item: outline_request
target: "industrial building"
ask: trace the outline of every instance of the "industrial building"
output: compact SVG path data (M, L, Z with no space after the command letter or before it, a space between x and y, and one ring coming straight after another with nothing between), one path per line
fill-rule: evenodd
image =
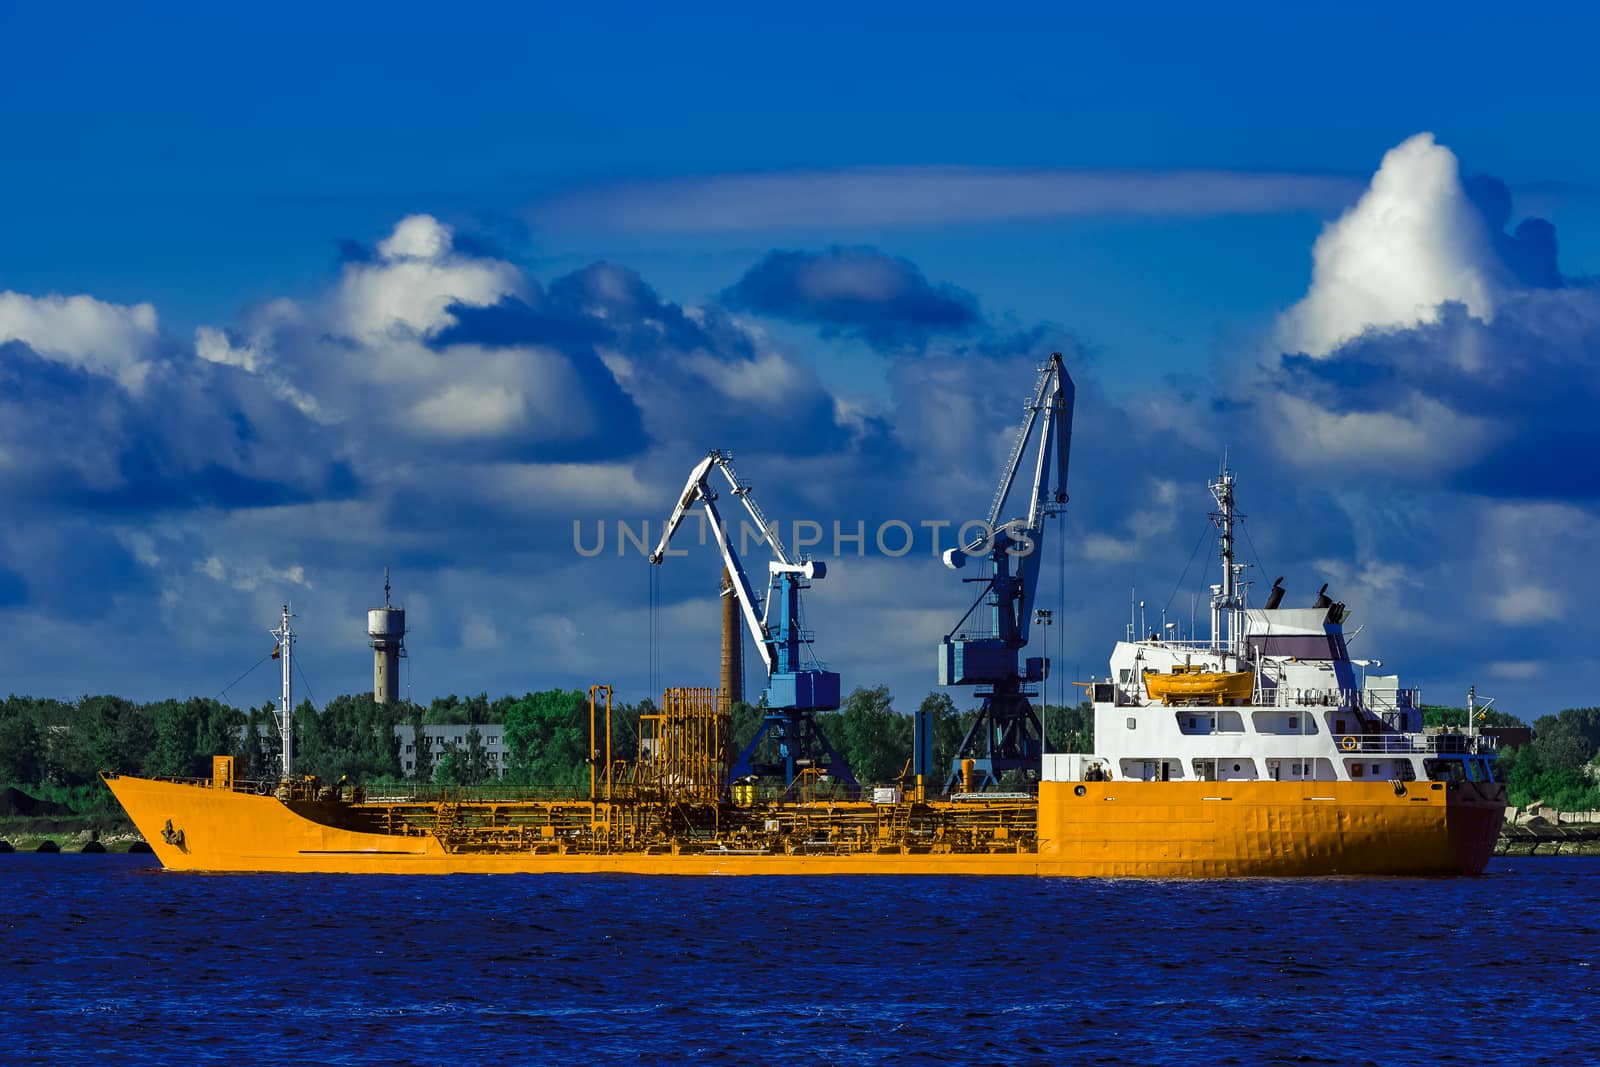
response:
M431 755L431 764L435 766L445 753L453 749L464 756L468 751L468 734L474 727L462 724L424 725L421 744ZM508 754L504 743L504 724L480 724L476 726L490 777L503 778L507 770ZM395 725L394 732L400 744L400 760L403 773L408 777L415 776L418 747L411 724Z

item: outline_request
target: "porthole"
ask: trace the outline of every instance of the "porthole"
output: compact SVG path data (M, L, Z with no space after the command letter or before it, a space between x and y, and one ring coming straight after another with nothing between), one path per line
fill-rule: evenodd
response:
M1126 720L1127 729L1132 730L1136 729L1136 718L1132 717L1128 717Z
M1241 771L1241 764L1235 763L1232 768L1235 773Z
M1074 792L1076 796L1081 797L1086 795L1086 787L1082 785L1075 786Z

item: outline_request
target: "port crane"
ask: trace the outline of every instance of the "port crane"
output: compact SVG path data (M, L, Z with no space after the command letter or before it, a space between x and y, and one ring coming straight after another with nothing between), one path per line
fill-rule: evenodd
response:
M946 686L974 686L983 702L954 759L944 789L948 793L962 776L962 763L969 758L983 788L996 783L999 775L1010 769L1040 770L1044 727L1028 699L1047 675L1049 663L1046 657L1028 657L1019 668L1018 656L1028 643L1041 561L1045 519L1063 513L1068 500L1066 489L1075 388L1058 352L1043 367L989 511L985 535L942 554L946 567L959 570L971 559L982 559L986 575L965 580L981 586L975 602L939 646L938 682ZM1032 487L1025 515L1001 521L1035 426L1040 434Z
M829 775L853 789L859 787L847 760L832 747L817 724L814 713L840 707L840 676L815 664L803 665L801 661L815 638L801 626L800 592L827 574L824 562L791 556L778 535L776 525L768 521L732 465L731 453L713 449L692 471L648 561L657 566L665 560L671 540L687 514L699 503L720 551L742 615L768 673L763 724L753 740L732 764L732 777L782 774L787 787L807 768L827 768ZM712 484L713 471L719 472L758 530L774 558L768 563L769 585L765 598L756 596L717 505L717 493ZM754 764L755 755L769 735L777 742L780 763Z

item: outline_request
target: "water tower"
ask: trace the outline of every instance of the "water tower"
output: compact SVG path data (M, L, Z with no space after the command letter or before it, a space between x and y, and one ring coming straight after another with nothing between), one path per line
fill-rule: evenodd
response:
M377 703L384 704L397 698L400 680L399 661L404 656L405 610L391 605L389 573L386 566L384 589L385 598L383 607L370 609L368 613L368 633L374 656L373 696Z

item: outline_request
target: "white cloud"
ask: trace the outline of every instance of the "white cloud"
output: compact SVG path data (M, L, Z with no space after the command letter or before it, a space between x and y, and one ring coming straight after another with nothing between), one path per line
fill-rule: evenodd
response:
M1300 465L1358 475L1389 474L1401 469L1419 477L1441 477L1466 467L1481 457L1497 440L1496 426L1488 420L1459 414L1433 398L1417 395L1399 398L1401 411L1329 411L1306 399L1281 392L1270 399L1277 412L1266 424L1280 453Z
M378 259L369 263L353 263L346 266L338 297L343 326L350 335L369 342L381 340L398 327L427 337L454 323L447 310L451 304L484 307L518 291L521 281L517 269L505 261L469 257L454 252L452 230L428 215L404 218L378 246Z
M1122 540L1103 535L1088 535L1082 542L1082 553L1085 559L1098 562L1127 562L1137 558L1138 546L1134 539Z
M329 297L302 305L281 299L250 309L232 329L201 326L195 333L195 352L203 361L242 369L306 415L354 439L380 434L385 453L410 443L429 449L449 440L481 454L504 443L513 453L538 444L562 446L606 432L606 417L627 402L621 390L587 372L584 352L551 347L435 343L434 337L456 322L448 310L453 305L485 307L512 296L539 300L539 288L510 263L457 250L451 228L428 215L403 218L377 246L373 260L349 264Z
M397 224L389 237L379 242L377 248L379 255L386 260L406 258L436 259L448 253L453 245L453 233L450 228L429 215L413 215L403 219Z
M1335 210L1350 202L1357 189L1348 178L1329 175L1203 170L1158 172L921 166L712 175L648 182L630 182L587 189L552 199L535 212L546 225L652 232L704 231L721 232L769 228L837 228L1105 215L1198 216Z
M519 390L500 385L477 385L461 383L445 387L442 392L427 397L411 410L421 426L433 432L456 437L499 437L522 422L526 415L526 400Z
M1521 681L1537 678L1548 669L1544 662L1536 660L1518 660L1514 661L1493 661L1488 666L1489 673L1495 677Z
M262 316L256 332L248 342L236 343L224 331L208 326L197 327L195 335L195 353L203 360L220 365L236 367L249 373L258 375L277 395L297 408L302 414L319 421L327 421L329 416L312 396L272 369L271 331L266 324L275 321L299 322L299 309L288 300L274 301Z
M237 590L251 592L264 587L281 587L285 584L299 586L305 589L311 588L311 583L307 582L303 565L297 564L279 568L258 560L242 563L229 563L214 554L195 564L195 570L216 582L226 584Z
M770 404L773 397L799 392L806 387L814 385L814 375L808 369L769 350L748 361L734 363L718 359L706 353L693 353L683 357L684 368L713 383L723 395L734 401Z
M1081 542L1082 558L1097 562L1130 562L1147 554L1151 547L1173 531L1177 524L1180 504L1179 485L1174 481L1157 478L1140 479L1134 499L1146 505L1129 511L1122 523L1126 535L1120 537L1097 533L1084 536ZM1052 531L1051 536L1065 536L1065 531Z
M1280 317L1276 336L1289 355L1267 362L1261 425L1291 461L1324 475L1456 485L1497 496L1592 499L1600 482L1591 465L1571 461L1595 449L1596 353L1600 351L1600 286L1563 280L1557 263L1555 229L1545 220L1524 217L1510 232L1511 194L1494 178L1481 175L1464 184L1454 155L1423 133L1389 151L1361 202L1326 229L1316 243L1314 276L1304 299Z
M201 326L196 329L195 350L197 355L209 362L238 367L252 373L256 371L261 361L260 353L252 345L234 345L223 331L207 326Z
M1541 622L1558 618L1563 614L1561 599L1552 589L1535 585L1523 585L1499 593L1490 600L1491 615L1498 621L1514 625Z
M151 367L146 355L157 337L157 314L152 304L121 305L104 302L86 295L33 297L9 291L0 293L0 342L21 341L43 357L111 377L133 392L140 392Z
M1365 195L1343 216L1326 227L1313 248L1313 278L1306 296L1283 316L1278 327L1285 348L1323 357L1343 342L1373 328L1407 327L1438 320L1438 307L1447 300L1464 304L1473 315L1488 322L1494 315L1500 268L1485 222L1466 194L1455 155L1423 132L1387 152Z
M1500 503L1486 508L1477 527L1480 536L1479 557L1475 570L1483 587L1494 592L1488 598L1488 613L1494 620L1508 625L1524 626L1567 618L1572 605L1589 602L1594 594L1593 568L1584 564L1600 537L1600 519L1569 503Z
M496 464L484 470L484 483L479 491L487 498L494 500L509 513L536 511L568 513L575 508L650 508L659 506L662 496L662 486L642 483L637 470L630 465L617 463Z
M471 613L464 616L461 627L461 643L466 649L481 650L491 650L501 647L501 635L494 619L484 614Z

